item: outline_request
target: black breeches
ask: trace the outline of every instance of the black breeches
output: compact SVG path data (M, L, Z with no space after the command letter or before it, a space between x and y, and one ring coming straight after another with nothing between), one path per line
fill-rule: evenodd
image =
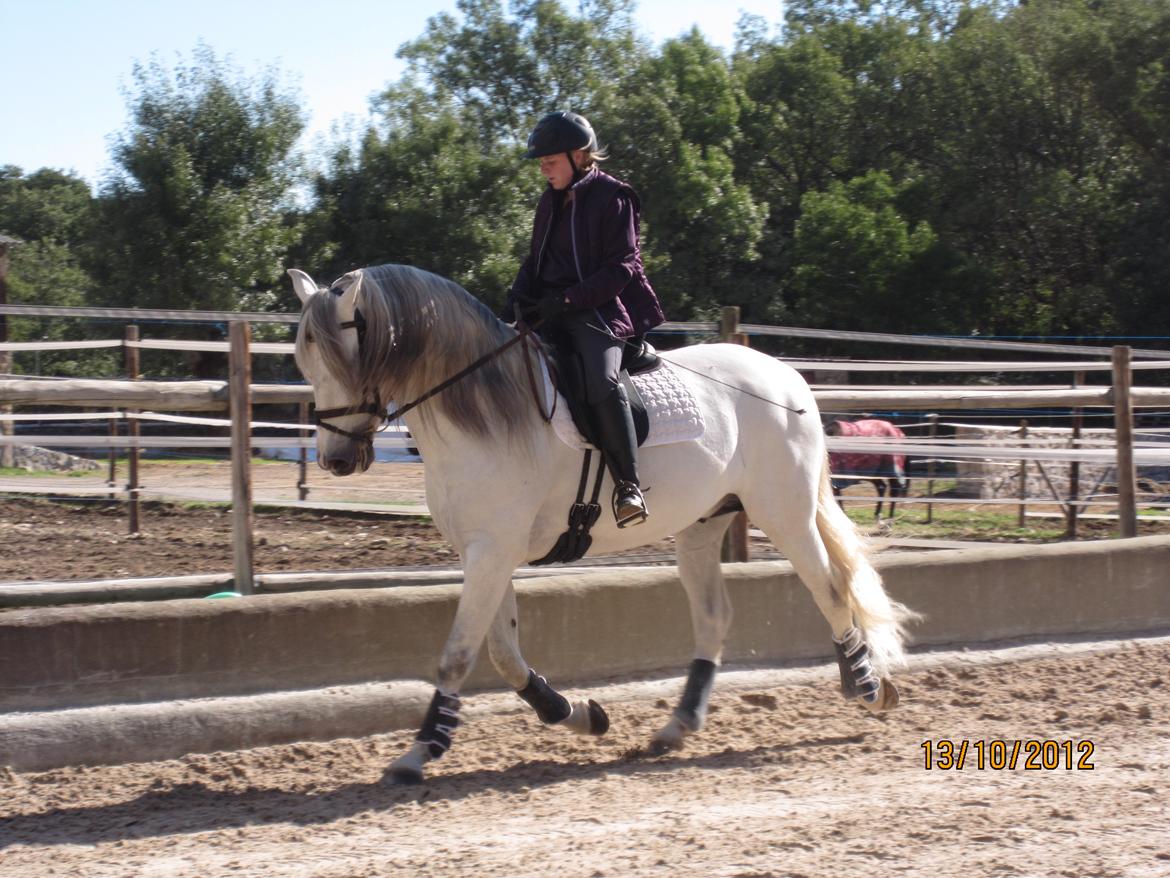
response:
M541 330L541 335L556 346L572 350L580 357L582 362L586 401L590 405L598 405L609 397L618 387L624 343L622 339L614 337L594 310L563 313L550 322L549 327Z

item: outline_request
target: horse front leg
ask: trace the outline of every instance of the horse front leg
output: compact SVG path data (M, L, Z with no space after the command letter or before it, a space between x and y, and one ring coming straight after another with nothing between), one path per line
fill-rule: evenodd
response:
M725 638L731 622L732 612L721 569L720 556L723 537L733 517L727 514L691 526L677 535L676 542L679 575L688 598L695 640L695 650L682 695L668 722L651 738L650 751L656 754L680 748L688 735L700 732L704 724L711 693Z
M600 736L609 730L609 718L603 708L593 700L577 700L572 702L556 690L525 661L519 647L517 606L514 586L510 581L488 635L489 656L500 675L535 712L540 720L547 725L559 725L577 733Z
M511 583L511 575L518 563L513 556L493 541L486 540L468 545L464 552L464 581L453 624L438 663L437 686L421 727L411 748L389 767L388 776L397 783L416 784L422 782L424 765L440 758L451 746L454 732L460 723L458 716L461 705L458 693L470 672L492 622Z

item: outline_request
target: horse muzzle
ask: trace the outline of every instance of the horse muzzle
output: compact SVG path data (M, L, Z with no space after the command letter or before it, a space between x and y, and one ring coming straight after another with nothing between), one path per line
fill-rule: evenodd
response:
M368 470L374 459L372 436L363 442L345 443L340 448L334 447L325 452L319 452L318 459L319 466L335 476L341 477Z

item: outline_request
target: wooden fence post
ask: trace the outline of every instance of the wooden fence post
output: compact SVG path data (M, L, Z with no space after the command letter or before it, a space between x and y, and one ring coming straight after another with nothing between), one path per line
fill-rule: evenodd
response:
M127 449L128 465L128 481L127 485L128 505L128 525L129 533L136 534L140 532L139 448L137 443L140 433L140 427L138 419L134 417L139 410L127 410L127 434L129 441ZM141 380L139 349L131 345L139 341L139 327L131 325L125 328L125 364L128 380Z
M17 240L0 235L0 304L7 304L8 286L7 278L9 265L9 246ZM0 466L12 468L15 464L15 446L8 444L0 445ZM0 351L0 373L8 374L11 370L11 354L6 351ZM0 313L0 342L8 342L8 316ZM13 421L0 419L0 434L10 436L15 434ZM12 413L13 407L9 405L0 406L1 413Z
M737 512L734 516L728 530L725 534L720 559L725 562L745 562L749 560L748 541L748 522L745 512ZM736 306L726 306L722 309L720 323L720 337L721 341L748 346L748 336L738 331L740 315L740 308Z
M250 326L246 321L232 321L230 325L229 388L232 449L232 515L234 590L245 595L254 594L252 485L250 472L251 454L250 434L251 414L250 385L251 381Z
M108 499L111 506L116 502L117 460L117 443L112 441L108 454L108 467L107 484L110 491ZM118 417L113 417L109 419L108 434L111 440L116 440L120 434Z
M1017 523L1018 527L1022 529L1025 525L1026 506L1027 496L1027 460L1021 460L1019 466L1019 481L1018 498L1020 502L1018 509L1018 519ZM1025 419L1021 421L1019 433L1021 437L1022 441L1026 440L1028 433L1028 421Z
M1136 478L1133 455L1133 413L1131 395L1131 348L1127 346L1114 346L1113 351L1113 393L1117 471L1119 533L1120 537L1132 537L1137 535Z
M307 448L302 445L298 449L298 480L297 484L298 500L303 502L307 499L309 488L307 477ZM303 402L298 405L299 413L299 423L305 425L309 423L309 403ZM311 431L303 429L298 431L298 435L302 440L311 436Z
M931 523L933 519L933 506L932 502L936 461L936 452L932 451L927 466L927 496L926 523ZM938 417L937 413L928 414L929 427L929 436L933 446L937 437Z
M1080 464L1079 460L1074 460L1070 463L1069 472L1069 497L1067 513L1066 537L1074 541L1077 537L1079 510L1079 492ZM1083 409L1078 407L1073 409L1071 440L1071 447L1074 451L1079 450L1083 423ZM1075 372L1074 377L1074 387L1079 387L1085 383L1085 372Z

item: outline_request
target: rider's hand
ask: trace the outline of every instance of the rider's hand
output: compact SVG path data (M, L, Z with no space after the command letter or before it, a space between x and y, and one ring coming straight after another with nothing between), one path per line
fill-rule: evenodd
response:
M568 305L567 301L563 295L547 295L539 301L539 312L542 319L547 320L556 316L562 313L567 309Z

